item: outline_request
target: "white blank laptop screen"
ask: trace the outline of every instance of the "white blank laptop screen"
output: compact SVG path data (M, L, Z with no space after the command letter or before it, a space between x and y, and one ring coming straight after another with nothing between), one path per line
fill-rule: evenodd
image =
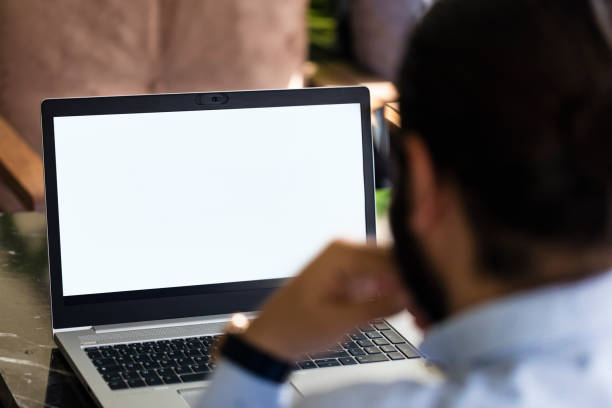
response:
M132 114L56 117L54 121L63 293L67 296L281 278L293 275L328 242L335 238L363 241L366 236L361 114L359 103L284 107Z

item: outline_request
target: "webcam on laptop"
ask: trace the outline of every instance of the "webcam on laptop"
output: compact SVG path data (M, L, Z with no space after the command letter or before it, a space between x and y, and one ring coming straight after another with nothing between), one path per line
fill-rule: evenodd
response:
M229 99L229 95L222 93L209 93L205 94L200 94L196 99L197 103L201 105L218 105L227 103Z

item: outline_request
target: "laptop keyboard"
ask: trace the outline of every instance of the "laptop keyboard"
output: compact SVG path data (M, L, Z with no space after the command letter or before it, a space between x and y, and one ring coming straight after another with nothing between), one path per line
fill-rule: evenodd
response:
M115 390L191 382L206 380L215 369L215 365L211 360L211 355L215 353L217 341L221 336L217 335L174 339L89 347L83 349L111 389ZM376 320L359 327L352 333L344 336L341 341L327 350L302 356L294 365L294 370L303 370L345 365L361 364L420 357L415 348L383 320Z

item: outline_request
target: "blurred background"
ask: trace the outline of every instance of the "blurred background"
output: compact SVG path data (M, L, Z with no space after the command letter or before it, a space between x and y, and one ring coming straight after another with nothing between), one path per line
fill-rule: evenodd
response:
M403 51L405 39L432 0L102 0L94 1L72 0L0 0L0 213L44 209L44 191L40 121L40 102L46 98L131 94L351 85L366 85L370 90L376 155L377 187L382 188L378 201L385 203L384 187L389 184L386 160L389 128L400 124L394 119L397 95L393 82Z

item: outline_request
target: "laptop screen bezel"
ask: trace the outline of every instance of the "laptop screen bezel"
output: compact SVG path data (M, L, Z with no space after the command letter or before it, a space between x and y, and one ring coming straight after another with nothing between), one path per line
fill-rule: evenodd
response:
M283 284L286 279L278 279L120 292L64 297L62 288L61 241L59 223L55 150L54 117L72 116L230 109L360 103L361 112L366 234L372 239L375 235L375 199L373 149L371 131L369 90L365 87L333 87L279 90L123 96L80 98L50 99L43 101L41 105L46 202L52 324L54 330L67 328L213 315L255 310L268 295ZM213 104L202 104L218 94L222 94L221 103Z

